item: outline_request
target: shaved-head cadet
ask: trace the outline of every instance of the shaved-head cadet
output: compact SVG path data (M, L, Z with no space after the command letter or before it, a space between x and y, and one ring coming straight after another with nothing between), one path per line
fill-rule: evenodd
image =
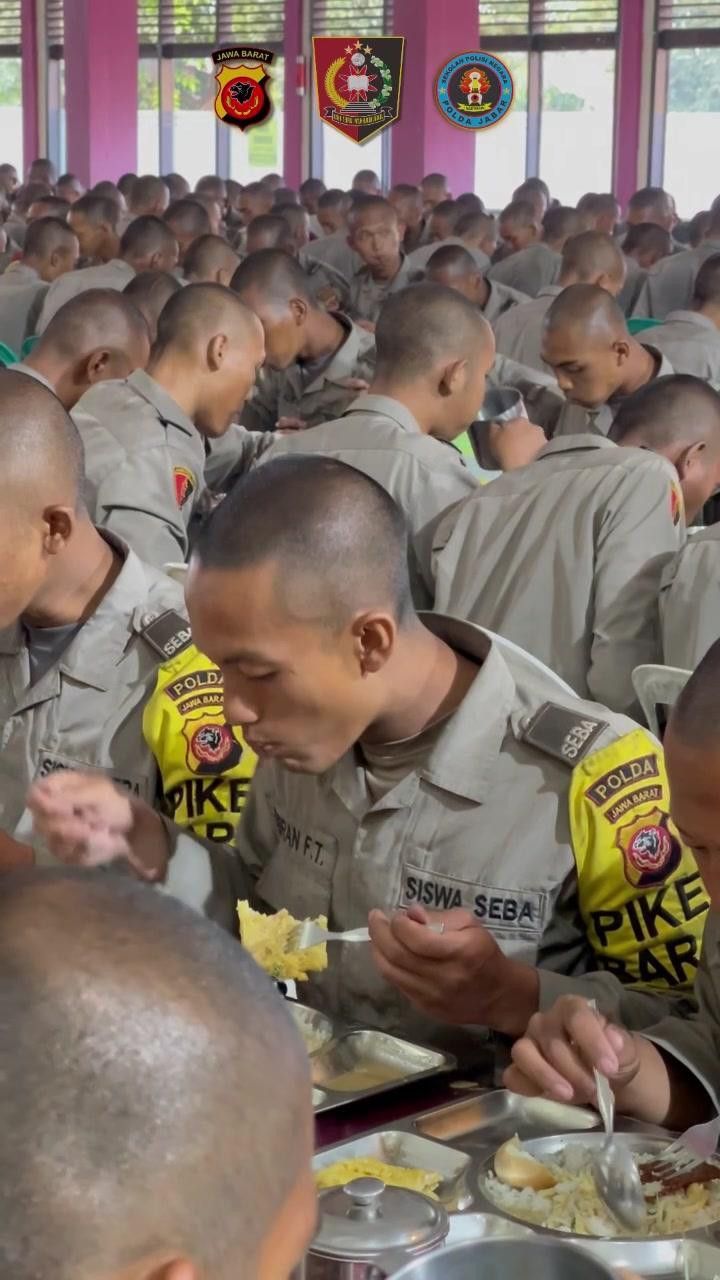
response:
M437 613L417 617L410 599L405 522L381 485L335 458L299 456L268 461L240 481L202 529L188 575L187 598L193 633L224 674L227 717L242 724L261 761L237 837L237 857L176 832L129 794L66 774L50 780L58 805L74 803L73 856L106 859L129 843L135 869L235 929L236 898L256 894L271 910L284 906L299 918L325 914L341 929L369 923L373 947L336 962L309 990L330 1014L449 1047L475 1060L487 1026L515 1036L539 1005L564 990L595 996L611 1011L622 995L620 979L646 981L645 1016L693 981L702 922L703 891L691 855L681 848L646 882L628 878L608 811L620 806L624 821L641 830L667 808L667 789L659 744L627 719L569 694L549 671L469 623ZM629 761L650 756L655 790L651 801L639 802ZM38 823L59 853L68 846L61 822L38 805ZM654 902L661 882L667 910L638 937L643 902ZM449 903L463 913L444 915L443 937L427 930L424 907L445 911ZM609 887L615 907L611 919L604 911ZM684 914L683 894L693 885Z
M720 381L720 252L705 259L695 279L691 309L670 312L663 323L652 330L652 345L668 357L677 372L690 374L716 382Z
M354 207L349 215L350 243L365 264L354 274L350 282L350 313L354 319L375 323L382 305L387 297L410 283L412 270L401 246L404 227L391 203L379 196L368 196Z
M73 271L79 255L78 239L66 222L55 217L43 217L28 225L22 258L12 263L0 277L0 340L19 356L25 338L35 334L41 309L50 285L64 273Z
M20 1280L52 1275L59 1280L229 1280L285 1280L303 1254L315 1225L316 1205L311 1167L312 1119L307 1053L281 1000L238 943L178 904L120 877L66 871L8 877L0 901L0 1017L4 1030L0 1052L0 1108L8 1173L0 1188L0 1272Z
M106 383L89 391L74 410L86 450L90 511L98 523L118 533L148 562L161 567L167 562L185 559L188 548L188 525L204 485L205 439L223 436L251 388L264 353L261 324L228 288L215 284L187 285L170 299L159 317L157 337L146 372L138 371L124 382Z
M624 401L610 433L621 449L601 435L562 436L548 443L533 463L500 477L449 512L434 534L436 608L484 624L536 655L581 694L630 714L638 712L631 674L636 666L660 661L657 601L662 571L685 541L685 517L692 521L720 479L720 396L698 380L673 376L655 381Z
M132 278L124 288L123 294L133 302L146 321L152 343L156 339L159 316L169 299L183 287L177 277L169 272L159 271L142 271Z
M497 348L500 353L528 367L546 372L547 368L541 353L543 321L553 301L568 286L578 283L595 284L616 297L625 280L625 264L622 252L610 236L597 231L586 231L567 240L561 254L561 268L557 283L542 287L535 298L527 302L511 314L507 312L498 317L494 325Z
M211 233L211 222L207 209L197 200L190 197L175 200L170 204L164 215L164 220L177 242L179 253L178 262L183 265L187 252L196 240Z
M90 387L101 381L126 378L137 369L144 369L150 354L150 334L145 319L131 299L112 289L91 289L71 299L56 312L30 353L15 369L35 377L53 390L67 410L71 409Z
M432 600L432 585L429 577L430 527L441 511L471 491L476 484L458 452L447 445L473 421L484 398L485 376L493 360L494 348L491 330L477 308L454 291L438 285L420 284L391 295L383 306L376 330L376 372L367 392L352 401L342 417L299 434L276 439L266 457L287 453L316 453L337 458L360 469L384 486L401 507L409 524L412 588L417 603Z
M568 239L584 230L582 219L575 209L562 207L548 209L542 220L542 234L540 239L535 233L538 227L535 213L531 220L527 213L528 206L521 201L505 210L500 218L500 234L514 252L490 268L489 277L536 298L542 288L556 283L562 267L561 253Z
M449 244L436 249L428 261L425 274L428 281L456 289L477 306L487 320L493 327L500 316L513 307L528 300L526 295L498 282L490 280L479 268L471 253L462 244Z
M695 278L705 259L720 252L720 203L715 202L703 239L697 248L687 249L663 259L649 271L635 303L633 314L663 319L671 312L692 307Z
M189 283L217 283L228 286L239 264L240 258L223 237L214 235L206 235L195 240L186 254L184 262L184 276Z
M145 216L134 220L123 234L119 249L119 257L103 264L65 274L52 285L45 299L38 326L38 332L42 332L59 309L65 302L91 288L114 289L121 291L137 272L147 270L173 270L177 263L178 247L174 236L168 226L159 217Z
M340 416L373 376L375 345L373 336L341 314L329 315L317 302L310 280L298 262L280 249L264 249L251 254L236 272L231 286L244 303L256 314L263 327L265 342L265 365L253 397L246 402L241 421L255 430L271 430L288 419L312 426Z

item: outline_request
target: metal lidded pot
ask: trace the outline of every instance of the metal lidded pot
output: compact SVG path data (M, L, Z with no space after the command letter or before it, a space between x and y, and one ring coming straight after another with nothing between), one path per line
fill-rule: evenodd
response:
M414 1259L393 1275L393 1280L478 1280L524 1280L530 1275L536 1280L613 1280L615 1274L610 1267L582 1248L562 1241L550 1241L538 1237L534 1240L513 1240L491 1239L462 1244L441 1250L427 1258Z
M441 1204L415 1191L387 1186L380 1179L357 1178L343 1187L331 1188L319 1197L320 1223L305 1263L305 1280L381 1280L413 1258L432 1250L443 1242L449 1230L448 1215Z

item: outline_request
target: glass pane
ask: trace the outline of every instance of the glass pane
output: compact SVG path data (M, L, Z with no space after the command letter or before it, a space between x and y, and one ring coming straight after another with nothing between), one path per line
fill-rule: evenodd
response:
M383 152L382 133L378 134L360 145L328 125L322 125L322 171L321 176L328 187L350 190L354 175L361 169L371 169L380 176L382 172Z
M138 137L137 172L141 174L150 173L159 173L160 168L159 147L159 77L158 60L154 58L145 58L138 61Z
M545 52L542 56L543 92L542 99L540 174L549 185L552 195L567 205L574 205L586 191L610 191L612 184L612 156L615 82L615 52L608 50L565 51Z
M48 63L48 153L60 174L66 169L66 122L65 99L65 72L64 59L50 59Z
M494 127L479 130L475 142L475 190L489 209L500 209L508 203L514 190L526 177L527 98L528 58L525 53L499 53L499 57L506 64L512 75L514 83L514 99L509 113Z
M675 195L680 216L684 218L709 207L716 196L720 185L714 160L717 153L718 130L720 126L720 48L673 49L669 56L668 108L666 120L665 161L663 185Z
M173 169L183 175L193 187L200 177L216 171L215 128L217 118L214 111L214 102L217 86L210 57L202 58L178 58L173 61L174 81L172 126L173 130Z
M271 95L273 110L268 120L244 132L230 125L224 126L230 133L230 177L242 183L258 180L267 173L284 173L283 143L284 133L284 57L278 56L269 68L271 80Z
M14 164L21 178L24 172L23 161L22 96L21 71L21 60L17 58L0 58L0 137L2 141L3 163Z

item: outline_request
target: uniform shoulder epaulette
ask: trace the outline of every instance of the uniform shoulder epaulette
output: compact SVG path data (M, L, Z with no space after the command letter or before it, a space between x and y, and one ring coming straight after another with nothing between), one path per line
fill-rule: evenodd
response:
M609 722L598 718L581 708L575 709L548 701L544 703L534 715L520 727L520 737L539 749L565 763L571 768L588 755L602 732L610 727Z
M146 641L161 658L165 661L175 658L191 645L192 639L190 627L187 619L174 610L170 609L159 614L150 612L144 616L141 622L141 634Z

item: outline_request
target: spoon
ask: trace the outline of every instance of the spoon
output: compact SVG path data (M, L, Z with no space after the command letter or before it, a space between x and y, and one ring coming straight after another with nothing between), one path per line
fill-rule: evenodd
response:
M646 1204L639 1173L629 1147L616 1141L614 1137L614 1120L615 1100L608 1078L593 1068L599 1111L605 1128L606 1140L597 1156L593 1159L593 1172L596 1188L602 1200L622 1226L635 1232L642 1226L646 1215ZM597 1011L596 1001L589 1001L591 1007Z

